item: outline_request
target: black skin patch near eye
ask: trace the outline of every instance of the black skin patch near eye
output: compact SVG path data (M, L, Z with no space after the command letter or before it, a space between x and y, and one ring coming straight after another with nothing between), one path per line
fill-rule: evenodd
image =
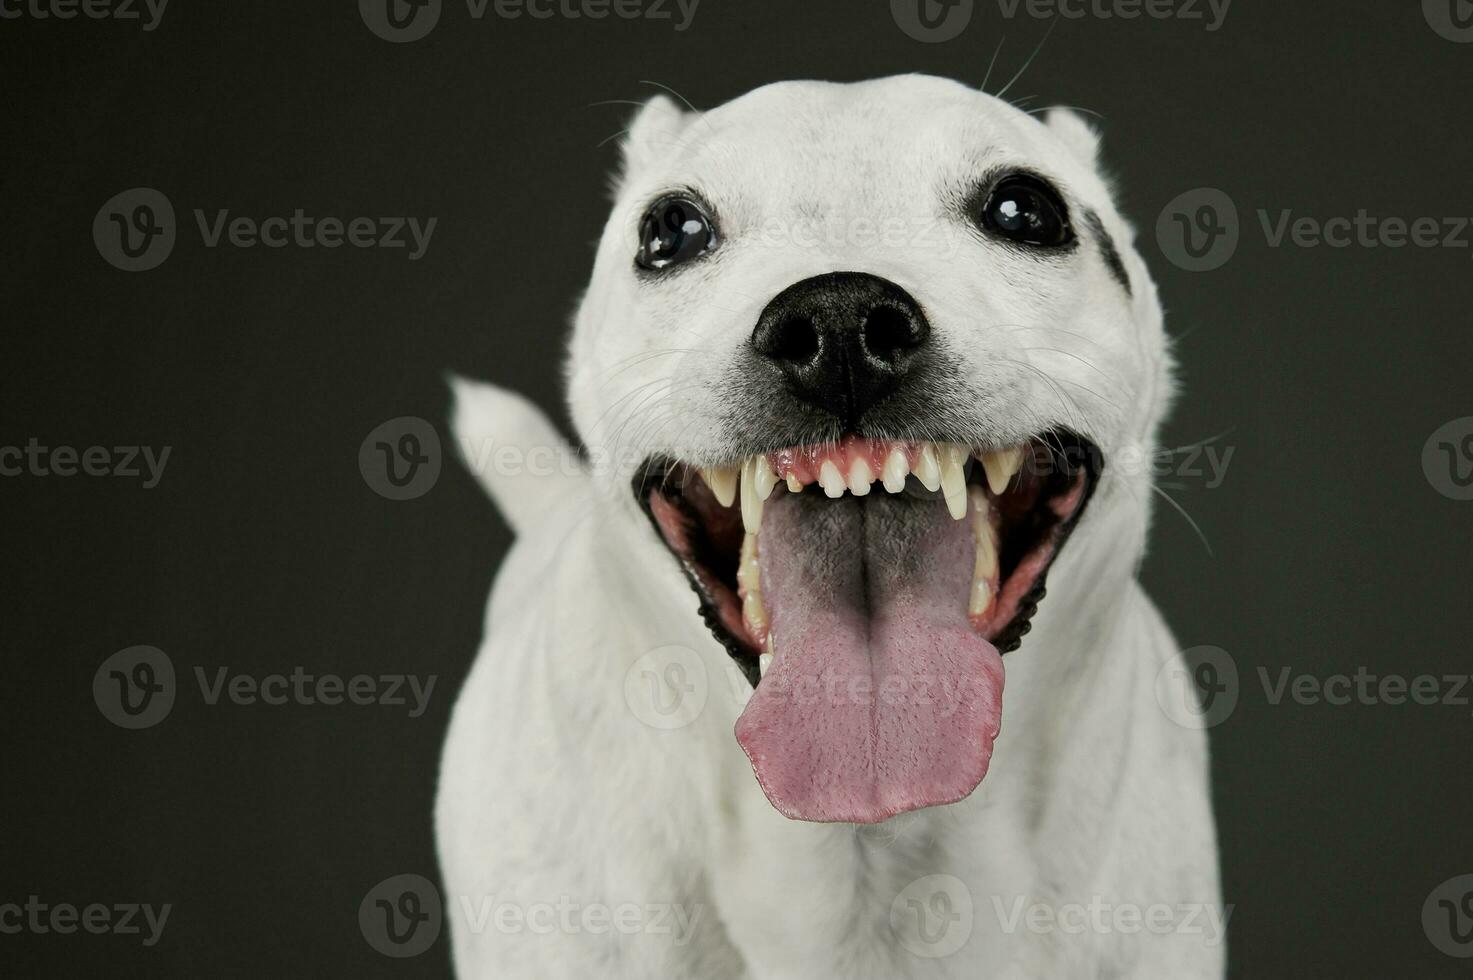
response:
M1129 278L1113 239L1105 228L1097 213L1092 210L1086 210L1083 217L1085 226L1098 244L1107 267L1113 276L1123 287L1128 295L1134 295Z

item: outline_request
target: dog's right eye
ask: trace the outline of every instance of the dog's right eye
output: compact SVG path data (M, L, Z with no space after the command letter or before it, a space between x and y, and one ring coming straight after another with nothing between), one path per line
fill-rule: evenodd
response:
M639 249L635 263L641 268L652 271L659 271L704 254L714 248L717 242L717 237L713 224L700 204L687 197L669 197L656 202L646 214L641 224Z

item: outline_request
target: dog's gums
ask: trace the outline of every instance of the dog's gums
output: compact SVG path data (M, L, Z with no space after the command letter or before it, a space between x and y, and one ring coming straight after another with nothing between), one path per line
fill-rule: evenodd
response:
M791 818L871 823L915 807L954 801L971 792L984 774L1000 720L1001 654L1017 648L1043 595L1045 572L1083 510L1101 467L1093 444L1068 432L1052 432L1024 444L979 451L954 443L904 442L848 437L837 443L785 448L700 470L671 460L651 460L634 485L663 540L680 561L697 595L707 623L757 690L737 732L771 801ZM882 684L897 697L896 703L856 693L856 684L875 692Z

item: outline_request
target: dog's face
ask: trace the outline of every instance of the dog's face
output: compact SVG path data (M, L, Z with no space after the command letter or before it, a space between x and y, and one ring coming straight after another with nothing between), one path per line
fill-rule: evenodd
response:
M1093 495L1099 506L1136 506L1146 495L1140 475L1105 473L1114 451L1148 449L1167 398L1168 362L1155 290L1095 167L1095 135L1074 115L1054 111L1046 123L959 83L908 75L861 84L785 83L766 87L706 114L685 113L662 97L645 106L628 134L625 171L574 335L571 378L574 415L585 441L603 460L603 489L638 504L688 576L709 626L756 687L736 730L766 794L778 809L796 819L866 822L965 797L985 775L1001 716L1002 659L1027 633L1048 570Z

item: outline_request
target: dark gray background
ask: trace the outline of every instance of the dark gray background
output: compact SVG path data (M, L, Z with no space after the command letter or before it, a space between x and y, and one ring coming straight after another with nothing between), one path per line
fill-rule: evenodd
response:
M394 46L369 33L352 3L204 4L174 0L155 32L112 21L0 20L0 280L4 287L2 444L173 446L158 488L119 478L0 478L1 745L5 746L0 901L173 903L158 946L119 936L0 936L0 972L15 976L436 976L448 971L447 941L409 961L380 957L358 933L357 903L382 878L411 871L436 876L429 817L443 727L477 642L485 594L509 535L466 475L452 463L423 498L394 503L371 492L356 466L360 441L385 419L412 414L443 424L446 369L510 384L560 412L559 354L606 210L605 182L629 108L590 103L649 97L654 78L705 107L777 78L858 79L918 69L980 83L997 40L1007 38L991 88L1019 68L1048 25L982 1L959 39L932 45L906 37L883 2L704 0L685 33L665 21L473 20L453 1L428 39ZM1218 436L1236 449L1225 483L1167 478L1213 548L1163 504L1144 577L1183 644L1229 650L1243 676L1238 707L1211 735L1234 977L1465 976L1468 962L1439 954L1422 930L1422 903L1441 881L1473 871L1467 750L1473 707L1269 703L1256 672L1467 674L1472 503L1442 497L1422 473L1422 445L1440 425L1471 414L1473 249L1268 248L1255 212L1441 217L1473 214L1468 117L1473 48L1435 35L1416 2L1294 3L1237 0L1218 32L1192 21L1064 21L1011 94L1102 113L1107 158L1161 287L1185 382L1167 445ZM302 208L316 215L420 215L441 219L426 258L410 263L402 251L203 248L188 212L198 207L263 217ZM438 674L429 712L414 720L395 707L205 706L188 675L194 665L263 674L300 665L311 672ZM112 652L141 642L165 649L183 676L178 704L162 725L131 733L108 723L90 697L93 671ZM139 184L163 190L180 214L180 244L158 270L126 275L99 258L89 228L103 201ZM1205 185L1227 191L1243 213L1243 243L1225 268L1194 275L1167 263L1155 241L1156 215L1179 193Z

